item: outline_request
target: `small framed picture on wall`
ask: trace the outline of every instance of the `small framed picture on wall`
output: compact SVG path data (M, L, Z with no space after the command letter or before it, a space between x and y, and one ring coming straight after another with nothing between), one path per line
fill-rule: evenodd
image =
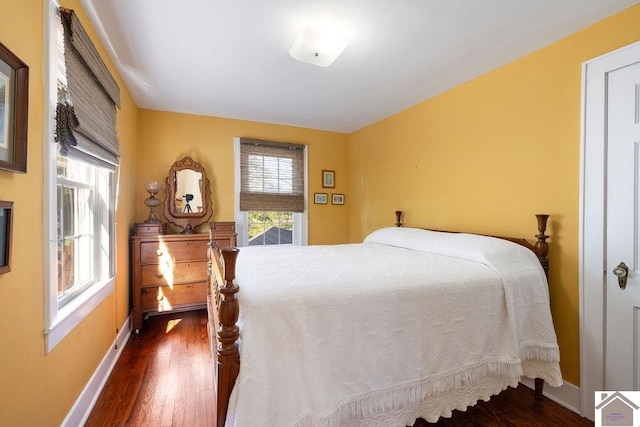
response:
M344 205L344 194L332 194L332 204L337 205Z
M29 67L17 57L6 47L0 42L0 168L11 172L26 173L27 161L27 141L28 95Z
M12 227L13 202L4 201L0 201L0 275L10 271Z
M328 197L327 193L314 193L314 203L317 204L327 204L328 202Z
M323 170L322 173L322 187L325 188L335 188L335 171L327 170Z

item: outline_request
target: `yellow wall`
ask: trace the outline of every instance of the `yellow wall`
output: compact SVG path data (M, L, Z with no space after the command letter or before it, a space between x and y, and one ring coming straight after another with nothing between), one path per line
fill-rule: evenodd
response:
M3 1L0 17L0 40L29 66L28 154L26 175L0 171L0 200L14 201L14 216L11 272L0 276L0 288L4 296L0 300L0 425L51 426L60 424L106 353L115 337L115 329L123 324L129 312L128 269L128 225L134 218L135 194L131 186L121 185L119 191L117 221L117 277L116 290L98 308L49 354L45 354L44 321L44 291L45 285L43 223L43 124L45 96L43 78L43 9L45 2L41 0ZM122 152L121 183L137 181L135 173L136 154L135 149L137 108L101 46L96 44L103 58L120 85L122 96L122 109L118 114L118 131ZM98 41L77 0L63 0L61 5L74 9L94 40Z
M164 182L159 198L164 201L165 197L164 181L173 163L187 156L202 164L206 171L211 184L214 213L211 221L234 221L234 151L233 138L237 136L267 140L302 143L308 146L309 244L326 244L345 243L348 239L348 218L349 194L345 195L346 205L314 205L313 192L338 193L347 193L348 187L348 138L346 134L264 123L146 110L140 110L138 175L141 181L157 180ZM323 169L335 170L336 174L336 189L321 189L321 173ZM149 212L142 202L137 204L137 221L146 219ZM143 200L147 194L139 183L136 187L138 200Z
M305 143L309 146L309 192L346 193L346 206L309 205L309 242L315 244L360 241L369 231L394 222L393 210L403 209L407 225L532 236L535 232L533 213L550 212L552 309L561 347L564 379L579 384L578 309L578 233L581 62L640 39L640 6L634 7L559 42L396 115L349 135L278 125L144 110L139 111L94 33L77 0L62 0L62 5L76 10L122 89L123 106L118 115L118 132L122 150L117 215L117 290L49 354L45 354L44 319L43 158L44 89L43 84L43 0L18 0L5 2L0 17L0 40L30 66L29 107L28 174L0 171L0 200L13 200L15 209L12 271L0 277L0 285L5 297L0 300L0 425L59 425L112 343L129 310L129 264L128 235L131 224L147 218L142 182L152 179L163 180L173 162L188 155L206 166L212 185L216 221L233 220L233 136L240 136ZM336 170L336 189L328 191L321 189L321 169Z
M406 225L532 237L537 233L534 213L550 213L550 285L553 316L561 350L563 378L574 384L579 384L579 324L578 243L581 68L583 62L615 49L640 40L640 4L549 46L391 117L353 133L349 138L350 206L350 241L358 241L375 228L392 223L395 209L406 210Z

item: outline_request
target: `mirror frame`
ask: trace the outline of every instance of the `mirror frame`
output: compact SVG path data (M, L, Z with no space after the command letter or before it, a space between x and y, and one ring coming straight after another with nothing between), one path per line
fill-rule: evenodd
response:
M213 213L213 209L210 190L210 184L205 170L200 163L196 162L188 156L180 160L175 162L172 166L166 179L164 209L164 215L167 221L179 227L183 228L182 234L191 234L195 233L194 229L209 220ZM176 176L178 172L183 170L192 170L202 174L202 194L203 208L201 212L181 213L175 213L173 208L176 195Z

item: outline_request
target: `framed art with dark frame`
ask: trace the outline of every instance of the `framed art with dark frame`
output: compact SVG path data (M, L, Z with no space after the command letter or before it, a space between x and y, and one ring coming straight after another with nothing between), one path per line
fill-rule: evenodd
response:
M327 170L323 170L322 173L322 187L325 188L335 188L335 171Z
M317 204L327 204L328 202L328 197L327 193L314 193L314 203Z
M23 62L0 42L0 169L22 173L26 173L27 167L27 122L28 100L28 82L29 70L27 65Z
M337 205L344 205L344 194L332 194L332 204Z
M0 275L10 271L12 228L13 206L13 202L0 201Z

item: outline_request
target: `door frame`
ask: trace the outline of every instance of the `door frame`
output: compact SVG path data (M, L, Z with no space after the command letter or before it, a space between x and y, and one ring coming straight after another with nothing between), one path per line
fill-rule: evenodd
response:
M606 196L606 93L607 73L635 62L633 58L640 58L640 41L583 63L582 76L581 143L580 164L579 260L580 322L580 402L582 415L592 419L594 415L595 401L594 391L604 389L604 343L606 296L606 208L605 204Z

